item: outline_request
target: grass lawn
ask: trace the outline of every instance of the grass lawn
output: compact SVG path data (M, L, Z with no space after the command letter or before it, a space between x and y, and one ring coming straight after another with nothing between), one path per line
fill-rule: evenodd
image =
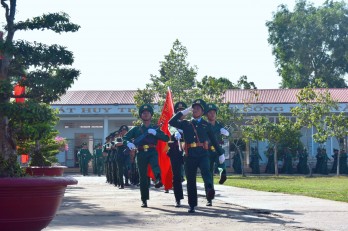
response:
M258 176L252 175L247 175L247 177L242 177L239 175L228 175L228 180L223 184L227 186L232 186L270 192L277 192L307 196L339 201L348 202L348 176L316 176L312 177L304 176L299 176L281 175L277 177L272 175L264 175ZM214 183L218 184L219 177L217 175L214 179ZM200 177L196 180L203 182Z

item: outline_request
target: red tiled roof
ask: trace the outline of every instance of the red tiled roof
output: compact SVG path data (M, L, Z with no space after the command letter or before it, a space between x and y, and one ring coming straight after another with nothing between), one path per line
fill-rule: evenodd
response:
M116 104L127 105L134 104L134 96L137 91L135 90L100 91L92 90L86 91L69 91L57 101L52 103L54 105L95 105ZM277 103L281 104L290 103L297 103L297 99L296 96L301 89L269 89L247 90L240 90L232 89L226 91L224 103L238 104L253 103L267 104ZM338 102L343 103L348 102L348 88L331 88L329 91L333 99L338 100Z
M270 104L274 104L278 103L280 104L293 103L297 103L297 95L301 89L268 89L246 90L240 90L232 89L226 91L224 103L238 104L251 103L255 104L256 103L263 104L267 103ZM337 102L343 103L348 102L348 88L332 88L328 89L333 99L339 101Z

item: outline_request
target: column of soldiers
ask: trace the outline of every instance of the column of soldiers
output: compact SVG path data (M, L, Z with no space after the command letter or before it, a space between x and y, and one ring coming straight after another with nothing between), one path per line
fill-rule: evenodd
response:
M171 137L166 136L157 126L151 124L151 120L153 115L153 110L152 106L148 104L142 105L139 109L139 116L143 122L142 125L134 127L128 131L128 127L124 124L118 131L118 137L114 138L116 133L109 134L100 152L99 146L95 151L96 165L96 172L98 175L105 172L107 182L116 186L122 189L130 183L135 184L140 183L141 200L142 202L141 207L147 207L147 202L149 199L149 182L147 174L147 167L150 165L155 176L154 184L157 189L163 186L161 179L160 170L158 163L158 154L156 150L157 140L162 140L169 143L170 148L167 153L170 158L172 164L174 193L175 199L175 206L180 208L183 197L182 180L182 168L185 167L185 172L187 181L188 201L190 208L188 213L194 213L198 202L196 180L198 167L203 177L207 201L207 206L211 206L215 194L212 169L215 164L220 168L220 179L219 183L223 184L227 178L224 162L225 159L224 152L221 146L221 135L228 136L228 132L221 124L214 120L207 121L202 118L208 111L214 111L215 116L218 109L215 105L210 106L209 110L204 100L199 99L194 101L190 107L187 107L185 103L179 102L174 105L176 114L170 119L169 123L171 127ZM98 160L101 155L105 161L103 170L99 169ZM192 112L193 120L188 120L184 117Z
M123 136L128 132L128 128L126 125L122 125L118 131L112 133L106 137L106 141L102 147L102 152L104 163L104 170L101 172L105 172L106 178L106 182L115 186L120 189L124 189L124 186L129 186L130 184L137 185L138 183L138 172L136 167L134 163L134 151L130 151L127 146L123 144Z

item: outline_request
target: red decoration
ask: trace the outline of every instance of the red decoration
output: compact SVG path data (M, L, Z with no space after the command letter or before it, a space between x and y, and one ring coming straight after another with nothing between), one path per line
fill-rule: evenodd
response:
M15 96L19 96L25 94L25 87L20 85L21 84L17 83L14 88L14 94ZM25 100L25 98L15 98L16 103L23 103ZM22 78L24 81L26 77L24 76Z
M29 159L29 155L27 154L22 154L21 157L21 162L24 164L28 163Z

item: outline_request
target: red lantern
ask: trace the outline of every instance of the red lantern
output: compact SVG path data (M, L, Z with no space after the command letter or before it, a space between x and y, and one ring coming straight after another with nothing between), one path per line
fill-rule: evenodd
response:
M22 154L21 157L21 161L24 165L25 164L29 161L29 155L27 154Z
M14 88L14 95L17 96L25 94L25 88L24 86L20 86L19 83L17 83ZM23 103L25 100L25 98L15 98L16 103ZM23 76L22 78L24 81L25 77L25 76Z

